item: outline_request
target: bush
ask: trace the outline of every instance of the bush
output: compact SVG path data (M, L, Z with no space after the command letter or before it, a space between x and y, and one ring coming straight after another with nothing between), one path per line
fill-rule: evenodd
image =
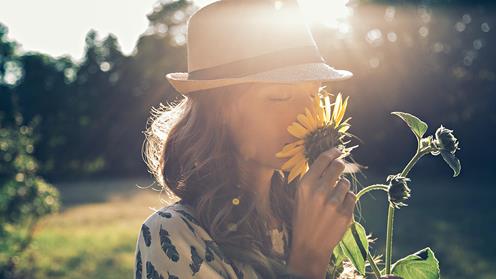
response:
M32 240L36 224L40 218L59 210L59 191L36 174L38 167L36 160L33 156L34 145L37 140L33 132L40 121L38 117L34 118L28 125L22 125L22 116L17 115L13 127L0 127L0 278L16 278L16 264L19 260L21 253L25 252Z

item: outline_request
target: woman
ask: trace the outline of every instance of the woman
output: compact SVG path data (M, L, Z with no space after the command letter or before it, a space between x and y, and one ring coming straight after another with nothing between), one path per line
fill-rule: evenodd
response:
M166 78L185 97L180 103L155 110L146 134L145 157L149 170L171 198L178 197L179 201L165 206L149 216L142 225L136 245L134 278L330 278L329 260L333 250L351 224L356 198L350 187L350 181L341 177L346 165L337 149L333 148L321 154L303 177L288 183L288 174L280 169L284 161L274 155L287 143L295 141L286 129L304 109L311 106L313 97L325 81L345 79L353 76L350 72L331 68L322 58L295 1L279 1L277 6L273 1L252 0L248 1L218 1L204 7L192 15L188 22L188 73L169 73ZM342 278L361 278L351 271L342 273Z

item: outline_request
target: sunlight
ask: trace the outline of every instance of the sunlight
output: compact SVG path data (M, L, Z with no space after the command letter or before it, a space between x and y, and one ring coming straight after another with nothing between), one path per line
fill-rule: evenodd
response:
M351 29L350 23L347 23L347 18L353 14L353 9L347 6L350 0L297 0L298 3L307 20L310 25L317 24L322 24L330 28L335 29L342 33L349 33ZM195 0L196 4L201 7L216 1L214 0ZM277 9L281 8L284 3L284 0L274 0L274 7Z
M347 6L349 0L298 0L302 11L306 15L307 19L310 24L322 24L330 28L336 29L342 33L347 33L350 31L351 27L346 21L349 16L353 15L353 9Z

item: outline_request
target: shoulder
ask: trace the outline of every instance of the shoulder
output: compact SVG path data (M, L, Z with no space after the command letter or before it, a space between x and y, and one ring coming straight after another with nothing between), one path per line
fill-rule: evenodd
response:
M141 234L145 239L145 244L147 244L151 239L153 232L158 233L159 238L165 238L165 236L176 238L180 238L188 242L195 242L199 240L207 241L211 241L212 239L208 233L200 224L193 212L192 208L188 205L177 202L176 203L162 207L147 217L141 226Z
M194 215L192 208L187 205L178 202L161 208L148 216L141 225L136 248L136 259L135 278L141 278L142 274L150 274L151 278L160 278L160 274L167 278L176 278L169 276L204 278L238 278L242 277L230 259L227 258L217 244L200 224Z

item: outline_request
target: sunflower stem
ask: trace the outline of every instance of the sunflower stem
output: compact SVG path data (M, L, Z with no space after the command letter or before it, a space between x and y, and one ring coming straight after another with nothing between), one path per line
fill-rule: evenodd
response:
M392 203L389 203L388 211L387 224L386 246L385 261L385 275L390 274L391 270L392 252L393 233L393 229L394 217L395 209ZM410 171L420 158L431 151L430 147L422 150L420 148L420 139L418 144L417 150L415 154L402 171L400 175L403 177L406 177Z
M359 191L357 195L356 194L357 201L366 193L373 190L383 190L387 192L388 190L388 186L383 184L374 184L369 186L368 186Z
M388 209L387 226L386 246L385 261L385 273L384 275L390 274L391 269L392 249L392 237L393 231L394 211L395 213L393 205L390 202L389 205Z
M371 255L370 251L367 251L367 258L376 278L379 279L380 279L381 275L380 271L373 259L372 255Z

